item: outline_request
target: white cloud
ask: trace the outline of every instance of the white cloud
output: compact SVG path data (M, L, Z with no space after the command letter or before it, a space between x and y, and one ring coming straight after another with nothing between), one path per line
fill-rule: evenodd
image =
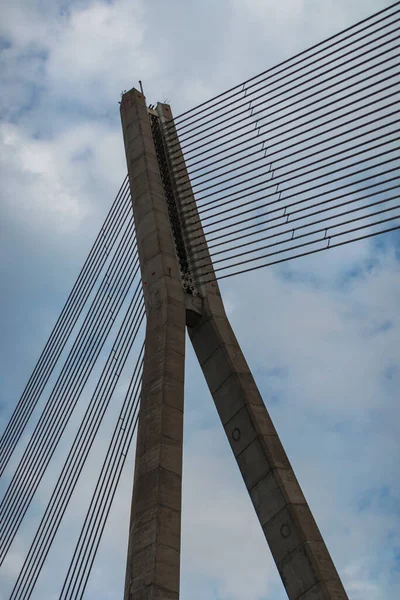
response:
M218 426L187 435L185 457L183 506L183 567L187 578L191 575L199 579L212 578L219 598L236 600L245 597L251 600L258 600L267 596L272 583L277 579L276 570L257 519L227 443L222 427ZM211 403L211 398L207 394L203 401ZM185 597L191 595L187 588Z
M48 60L48 75L53 93L65 100L79 100L96 112L102 109L105 103L113 102L116 111L121 89L138 82L134 80L132 70L150 78L157 76L161 62L145 44L148 25L143 18L143 2L137 0L133 2L123 1L107 4L97 1L82 9L72 10L71 14L55 33L54 44ZM128 73L132 73L130 81Z
M260 0L212 2L155 1L73 2L61 10L63 3L15 0L4 3L1 33L12 45L1 52L4 63L0 163L3 185L2 208L10 228L9 254L16 257L11 268L4 254L1 261L4 289L16 297L15 276L21 281L21 305L16 326L26 334L6 339L4 353L21 363L21 373L27 372L33 341L27 338L33 323L42 334L50 314L57 314L67 273L78 268L123 177L125 168L117 102L121 91L143 79L149 101L169 99L175 114L267 68L389 3L382 0L325 2L264 2ZM398 263L390 253L379 255L370 242L363 242L294 262L280 269L265 270L224 282L223 289L229 314L299 478L353 600L399 597L400 580L395 558L399 543L397 464L399 459L397 394L399 377ZM187 375L188 387L186 420L182 579L182 599L210 598L262 600L284 598L283 590L210 398L192 356ZM132 467L129 462L86 595L111 599L117 588L122 592ZM34 597L47 600L58 587L52 573L64 572L88 495L86 478L75 499ZM31 539L36 516L31 515L12 549L8 565L7 587ZM45 253L63 260L49 272L42 298L46 311L38 308L44 260L38 252L38 238ZM5 397L10 407L18 386L6 368L1 378ZM29 260L29 278L25 274L27 258L18 253L21 230ZM45 503L57 465L37 499ZM0 318L6 323L16 317L11 301ZM378 493L386 488L387 499Z

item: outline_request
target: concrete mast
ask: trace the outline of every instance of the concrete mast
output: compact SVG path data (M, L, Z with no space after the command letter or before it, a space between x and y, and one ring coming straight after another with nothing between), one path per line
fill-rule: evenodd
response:
M290 600L347 600L347 595L263 401L226 315L217 281L203 282L202 265L207 264L209 274L211 260L189 181L169 105L159 103L156 110L146 109L144 94L133 89L122 96L121 113L147 315L146 346L132 505L125 593L125 600L174 600L179 598L179 577L183 401L185 324L239 468ZM196 228L196 247L202 246L201 258L193 251L187 227ZM184 210L190 204L190 218Z

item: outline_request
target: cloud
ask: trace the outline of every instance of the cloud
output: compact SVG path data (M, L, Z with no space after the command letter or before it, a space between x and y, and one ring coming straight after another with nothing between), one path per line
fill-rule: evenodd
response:
M120 92L143 80L149 102L170 99L175 115L265 69L390 3L385 1L271 2L229 0L197 3L174 0L95 2L88 1L58 2L11 0L4 3L0 35L0 67L2 74L0 173L3 184L0 194L2 227L0 265L3 292L1 302L1 422L6 422L126 171L117 104ZM394 238L380 246L371 240L223 282L223 294L234 327L300 481L352 599L394 600L400 593L399 556L398 416L399 362L399 267ZM182 598L283 600L285 594L202 376L189 350L186 394L182 582ZM122 594L133 460L129 459L87 591L87 598L111 598ZM80 485L33 597L44 600L57 596L61 579L53 573L64 573L79 530L112 421L112 412L91 458ZM30 512L12 549L2 587L7 592L30 542L67 447L63 445L37 497L36 511Z
M135 0L107 4L100 2L92 3L86 7L72 11L66 23L62 24L56 33L57 39L48 61L48 76L55 94L62 97L62 101L80 101L92 108L93 112L101 111L105 104L118 101L120 91L129 84L127 77L128 65L140 70L144 76L151 78L156 77L161 66L158 57L154 56L151 48L146 49L145 42L148 26L143 17L143 2Z
M183 523L182 565L188 582L185 597L189 597L190 576L199 581L203 579L212 579L217 597L225 600L245 598L256 600L266 597L277 578L276 570L257 519L229 448L221 426L216 423L213 427L190 434L186 437L183 506ZM212 402L207 393L205 401Z

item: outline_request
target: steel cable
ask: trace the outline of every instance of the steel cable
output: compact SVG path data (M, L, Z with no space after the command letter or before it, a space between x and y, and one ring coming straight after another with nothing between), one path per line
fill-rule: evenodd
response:
M172 158L181 152L181 150L187 153L197 152L198 148L203 148L205 144L205 140L209 138L215 138L219 141L228 137L234 133L252 128L252 130L256 130L259 136L259 131L268 129L268 134L279 126L269 129L269 127L272 123L276 123L301 111L306 111L306 116L315 113L324 109L328 109L332 106L338 105L339 101L355 96L363 91L370 91L371 85L374 86L393 79L393 75L389 75L379 80L375 81L370 85L358 88L352 92L344 95L340 99L331 100L323 105L308 111L308 109L313 106L318 105L321 101L332 97L332 92L322 98L315 99L315 95L310 95L310 97L314 97L314 100L308 104L302 105L294 110L278 117L260 125L258 124L270 116L270 115L283 112L279 110L266 113L268 109L250 114L253 119L256 115L260 115L255 122L246 124L239 127L233 128L237 123L231 123L220 129L214 130L213 133L188 144L180 146L179 149L171 153ZM384 73L398 67L397 63L394 64L388 66L380 72ZM363 100L365 98L362 98L338 107L336 110L340 110L347 106ZM286 126L296 121L299 117L293 117L290 119L285 121L284 126ZM373 79L377 74L372 74L367 77L363 77L362 82ZM357 82L347 86L346 90L361 84L358 80ZM386 59L377 64L381 65L387 64L388 60ZM398 58L400 54L397 54L390 58L390 60ZM226 133L220 134L225 130L230 130ZM170 146L179 146L179 141L178 143ZM366 72L370 71L369 67L365 71ZM244 132L240 135L246 135ZM191 146L197 144L194 148ZM400 47L400 43L396 47ZM378 65L374 65L375 69ZM243 119L239 122L239 123L243 122ZM344 91L340 90L337 93ZM293 103L293 105L298 103Z
M236 96L244 91L247 84L247 89L251 88L248 84L258 79L283 67L279 73L298 66L306 60L314 57L328 49L323 46L329 42L335 42L330 45L333 48L332 53L338 52L338 44L372 27L397 13L398 11L388 12L400 5L400 2L396 2L372 15L312 46L290 58L283 61L261 73L237 85L183 113L175 117L174 121L178 124L190 119L192 115L197 116L209 110L209 108L202 109L204 106L214 102L212 108ZM349 32L352 32L341 40L337 39ZM374 22L372 21L383 14L383 17ZM314 50L318 50L307 57L306 55ZM368 23L363 27L357 30L357 28L366 23ZM225 96L224 100L214 101ZM230 93L237 90L235 94ZM259 83L253 84L258 86Z
M243 234L244 231L248 232L250 230L270 223L276 220L285 218L288 222L292 215L298 212L291 209L295 206L305 204L309 201L319 197L326 197L326 193L324 192L313 197L299 200L289 205L280 206L264 213L263 217L267 216L268 218L249 225L242 226L238 229L232 229L230 226L224 229L230 229L227 233L218 235L218 237L211 239L210 248L212 248L226 244L230 244L233 240L240 239L244 239L253 235L257 235L265 229L249 233ZM347 196L351 196L357 193L377 187L393 181L399 181L398 177L392 177L382 182L376 182L367 186L357 189L356 192L352 189L345 193L322 201L314 204L308 207L303 207L303 211L309 208L315 208L322 205L328 205L336 200L340 200ZM383 193L397 189L399 184L365 196L361 196L353 201L363 200L368 197L374 196L379 193ZM207 243L204 239L197 247L196 253L200 253L207 250ZM339 190L354 186L353 181L347 184L334 189L329 193L335 193ZM396 167L386 171L380 174L398 173L398 168ZM279 211L283 213L278 217L271 218L268 216ZM362 180L361 182L377 178L373 175ZM277 204L281 200L276 200L268 204L269 206ZM225 239L233 235L233 239ZM220 242L221 238L225 238L224 242ZM246 221L251 221L251 218Z
M6 534L2 550L3 554L2 558L3 560L10 546L18 528L28 508L61 437L73 410L94 365L94 361L92 365L85 359L83 366L85 367L84 373L78 381L74 383L72 398L72 402L62 414L62 418L57 421L55 431L50 433L48 438L39 449L41 453L33 470L32 478L23 480L24 488L24 495L20 498L14 499L14 502L11 506L5 528ZM96 353L91 359L96 360L104 342L100 337L101 343L96 344L94 350ZM100 332L102 334L108 334L114 321L107 321L105 330Z
M115 244L121 229L131 217L127 200L127 177L123 183L110 210L61 312L17 405L0 440L0 476L4 471L10 458L47 383L66 344Z
M319 144L313 144L314 151L310 153L293 159L293 157L305 152L305 147L299 151L291 152L283 156L279 156L275 160L271 160L272 153L264 153L260 158L253 160L250 164L262 161L265 163L256 167L256 168L244 171L242 166L230 168L229 174L240 171L240 173L205 189L209 189L227 181L231 181L250 173L254 173L259 170L264 169L266 165L270 165L274 173L279 170L305 161L313 157L319 157L313 163L313 165L317 164L339 154L343 154L360 147L360 140L356 146L351 147L341 148L349 143L376 132L379 132L388 127L393 127L398 123L394 120L365 131L364 130L355 136L346 136L344 139L343 134L331 137L340 137L341 140L330 146L324 146L332 139L323 139L324 148L321 149ZM399 130L394 129L381 135L371 138L364 142L366 144L383 138L390 135ZM216 180L221 176L226 175L224 174L205 180L203 183L210 181ZM333 149L337 149L334 153L327 156L326 152ZM378 120L386 120L390 115L386 114ZM288 162L282 163L283 159L291 157ZM397 116L398 112L394 111L389 114ZM301 166L297 169L293 169L291 173L304 167ZM203 213L211 209L204 209L199 212ZM256 175L255 178L262 176ZM357 131L360 131L358 126ZM346 134L350 133L347 130Z
M60 339L59 327L64 318L69 318L70 311L81 310L86 299L84 297L80 306L71 305L70 301L75 299L75 295L74 291L88 296L108 256L109 250L105 247L103 256L99 255L96 256L96 251L99 250L97 243L99 239L103 244L106 240L103 234L104 225L96 240L95 245L90 254L73 289L61 314L46 346L30 379L18 406L7 428L7 432L11 434L10 430L14 424L15 417L21 417L21 410L26 407L21 407L21 401L24 401L27 393L31 391L29 388L36 383L36 378L41 375L41 371L43 368L47 369L53 365L42 364L44 358L50 362L55 359L51 355L54 349L54 346L59 347L60 345L59 339ZM66 332L67 336L76 321L77 316L75 311L73 323L62 323L70 329ZM80 286L87 283L81 276L83 272L89 279L89 285L84 289L79 290ZM91 264L98 272L93 274L93 272L85 273L85 267ZM10 442L9 436L2 438L2 445L1 449L4 450L4 445ZM66 340L62 338L63 333L61 331L61 344ZM48 356L47 351L50 351L50 359ZM121 226L121 220L117 224ZM112 245L116 241L112 239Z
M352 105L361 102L367 98L374 96L377 92L372 92L367 95L337 107L332 110L330 114L339 111ZM292 135L295 130L303 127L313 121L324 118L320 116L304 123L299 123L297 118L291 119L285 123L285 127L291 123L298 123L291 128ZM274 136L269 136L269 140L274 139L282 135L281 128L277 125L268 131L268 135L273 131L278 129L280 133L278 133ZM398 90L374 101L374 103L383 101L398 94ZM331 102L327 105L312 110L307 113L307 117L311 114L322 109L331 106L335 102ZM382 90L379 90L379 92L385 91L397 85L399 85L400 81L393 83ZM201 201L213 194L206 194L198 198L198 201ZM191 194L181 196L182 202L190 197ZM387 80L393 79L389 76L382 79L378 82L380 83ZM357 109L359 110L365 108L365 106L369 106L369 104L365 104ZM316 127L323 127L325 123L324 122L317 125ZM353 96L355 94L351 93L346 96L346 98ZM184 188L179 189L182 193L187 190ZM365 89L370 89L370 87L366 87ZM311 127L308 131L312 131ZM341 115L342 117L347 115ZM202 193L205 190L201 190ZM376 81L373 85L377 83Z
M312 135L303 140L291 137L284 138L281 140L271 144L269 138L267 149L271 149L291 140L292 144L276 151L270 155L278 154L284 150L294 148L304 143L312 140L318 140L322 135L337 131L341 127L345 127L349 124L366 118L367 117L372 117L384 110L398 105L398 101L394 101L383 106L374 109L357 116L353 115L361 109L356 109L345 114L344 116L352 116L351 120L345 121L340 124L329 128L325 128L323 132L319 132ZM230 161L231 158L241 154L250 148L241 149L229 154L224 154L221 159L216 159L216 156L221 156L220 152L211 156L212 162L204 167L192 170L191 166L185 166L179 169L171 169L174 175L180 172L186 172L188 170L191 176L195 172L201 171L220 162L227 160L229 165L261 152L265 153L265 139L257 142L251 147L261 146L261 150L256 151L252 154L244 155L242 159L238 159L234 161ZM240 146L248 141L259 140L259 136L257 135L242 142L236 142L235 147ZM327 121L324 124L335 122L343 118L343 114ZM379 100L386 100L396 95L396 91ZM360 129L360 125L346 130L348 132L354 131ZM343 131L327 139L334 139L343 135ZM314 147L321 142L315 141L313 144L305 148L305 150ZM376 104L375 100L364 105L364 108ZM318 125L309 129L306 133L317 129L322 126ZM386 116L390 116L397 115L399 111L393 111ZM274 135L272 139L279 138L279 135ZM384 115L378 118L380 120L386 117ZM208 158L197 161L202 162ZM177 183L180 178L176 178ZM301 149L295 153L301 152ZM232 146L227 149L230 150ZM325 141L323 138L322 143Z
M322 124L325 126L331 123L335 123L345 117L353 117L348 121L344 121L340 124L329 128L325 128L323 132L319 132L312 135L303 140L298 140L292 136L288 136L273 144L270 144L271 139L280 138L280 133L268 138L268 148L275 147L292 139L294 147L302 143L318 138L325 133L335 131L340 127L344 127L351 123L361 120L374 115L385 109L398 105L398 101L396 100L386 105L374 109L357 116L353 116L361 110L358 108L347 112L343 115L338 115L329 119ZM230 154L225 154L221 151L198 161L194 164L198 164L210 158L212 159L211 165L226 160L243 152L243 149ZM259 140L259 134L244 140L238 142L243 136L228 141L236 142L234 146L229 146L226 151L236 148L254 140ZM172 161L174 175L180 172L186 172L187 169L190 174L208 167L209 165L192 171L191 165L182 167L177 170L174 166L174 162ZM379 102L397 96L397 92L392 92L379 99ZM320 123L309 128L306 132L302 132L301 135L314 131L322 126ZM209 150L205 150L198 155L202 155L217 148L224 148L225 142ZM363 109L376 104L376 99L364 104ZM255 143L253 147L266 145L266 140L262 140ZM311 119L308 123L313 123L319 119L319 117ZM221 159L213 160L218 156L222 155ZM392 87L388 85L383 91ZM185 158L186 162L191 159ZM186 164L182 162L178 164Z
M324 145L333 140L343 138L343 132L337 133L314 143L308 146L293 151L293 149L300 144L294 142L289 148L285 147L274 152L270 152L271 148L281 144L278 142L268 146L268 163L272 162L274 163L279 162L285 158L292 157L301 154L307 150L314 149L314 153L308 154L306 157L302 156L296 160L301 161L315 155L341 146L350 142L368 135L386 127L394 125L397 121L395 121L387 123L354 135L322 149L318 148L321 144ZM229 164L214 168L201 175L193 177L192 175L193 171L190 171L191 175L190 180L192 182L198 178L205 177L222 169L228 168L237 163L248 159L254 156L260 156L251 162L265 161L267 157L266 150L262 149L258 149L249 154L245 154L242 158L231 160ZM383 115L374 120L374 124L389 117L398 115L398 111L393 111ZM359 125L346 130L347 134L360 131ZM256 143L253 147L265 145L265 141ZM230 168L231 173L243 167L238 167ZM281 152L289 150L288 154L281 156ZM276 159L271 161L271 157L278 155ZM378 110L388 108L384 106ZM203 182L214 180L211 178ZM324 131L325 134L331 130ZM175 179L179 182L179 177ZM305 143L302 139L301 144ZM196 187L192 184L192 188Z
M184 144L187 140L197 138L209 130L213 132L199 139L203 141L209 137L215 135L239 123L253 118L257 115L261 115L268 109L268 116L279 113L297 104L305 101L349 81L354 78L359 77L385 63L389 60L395 59L398 55L384 59L376 64L371 64L371 61L379 57L385 56L400 47L399 43L377 54L376 56L365 58L365 55L373 52L378 48L385 46L398 39L398 31L392 32L397 35L392 39L388 39L384 34L385 41L379 45L366 51L362 56L363 60L359 64L350 66L329 77L316 81L314 77L284 91L270 97L268 96L276 90L286 85L271 89L268 85L268 91L256 99L264 98L263 102L253 105L252 103L256 98L251 101L244 104L246 108L239 113L228 118L226 116L230 111L223 115L224 121L228 120L229 125L216 129L222 122L215 125L210 125L196 133L187 136L179 134L179 142L172 143L169 148L173 149L175 146L188 147L192 144ZM281 100L277 101L257 112L254 112L255 109L274 99L283 97L285 97ZM291 95L287 95L287 92L300 87L309 81L311 85ZM324 73L339 69L344 65L337 63L337 59L334 59L335 66ZM321 89L317 89L320 85L338 78L342 78ZM272 110L283 103L286 103L295 98L298 98L288 106ZM346 87L352 87L360 84L360 81L356 81ZM357 71L355 70L362 65L368 65L364 69ZM232 120L242 115L246 115L237 122ZM346 66L353 60L361 57L355 57L345 62ZM298 97L309 91L313 92L299 99ZM343 74L350 72L347 77L343 78ZM329 97L327 95L317 101ZM369 78L363 77L362 82ZM332 93L338 93L344 90L340 90ZM283 115L283 118L288 115Z
M144 344L136 364L140 363L139 372L135 371L125 398L95 489L72 558L60 595L59 600L72 600L76 598L82 598L84 593L102 535L110 510L115 493L137 424L143 359Z
M294 254L288 257L282 259L278 259L273 261L252 267L245 268L228 274L218 276L218 280L249 272L270 266L276 265L302 257L310 255L358 241L368 239L380 235L396 231L400 229L400 225L384 229L377 232L373 232L334 244L330 244L330 239L350 233L349 231L338 234L319 240L320 242L325 241L329 241L326 246L308 251L302 252L299 254ZM292 250L318 243L318 241L313 241L302 244L292 248ZM274 252L259 258L259 260L272 256L281 254L287 251L287 250ZM243 261L234 265L230 265L229 269L235 266L240 266L252 261ZM216 280L216 277L203 279L203 283L208 283ZM365 229L367 226L355 229Z
M329 171L308 179L303 179L300 183L292 185L282 189L281 186L290 181L302 178L306 175L320 171L336 164L344 163L351 158L362 155L397 141L390 139L355 152L345 157L341 156L330 162L324 165L306 170L301 166L290 171L290 177L285 178L286 172L281 176L275 177L275 172L291 163L276 167L266 172L272 174L271 178L266 186L262 185L266 182L261 182L252 187L257 188L253 194L279 186L282 193L295 188L301 185L306 185L310 182L323 177L327 177L332 174L358 165L363 162L368 162L372 157L364 158L352 163L343 165L339 168ZM214 209L213 213L202 218L203 228L214 225L216 223L224 221L233 217L225 217L204 226L204 222L217 217L231 212L233 208L228 208L223 210ZM253 198L252 200L240 203L240 208L262 201L262 198ZM240 201L244 196L240 194L241 190L238 190L239 197L220 204L225 205ZM374 154L376 158L398 150L397 148L390 148L378 154ZM369 142L400 132L400 128L388 132L386 135L378 136ZM263 207L258 207L242 210L240 214L245 214ZM322 158L311 164L315 165L328 159L335 155ZM187 233L192 233L196 229L191 229L189 220L187 220ZM294 175L291 174L300 172L300 174ZM199 211L200 216L203 211Z
M34 587L76 485L116 386L122 370L131 351L144 317L144 308L142 296L141 282L139 282L131 301L97 385L58 479L53 492L9 600L24 599L30 597Z
M56 383L2 502L2 520L1 563L4 558L41 479L85 384L91 372L129 289L137 260L132 254L133 227L130 223L121 241L119 247L103 280L104 285L100 287L73 347ZM62 395L69 391L69 403L64 403Z
M269 236L265 236L253 242L249 242L229 249L221 250L218 254L226 253L242 248L251 244L255 244L268 239L272 239L286 235L290 235L289 240L297 239L317 234L341 226L395 210L400 208L400 206L386 208L371 214L363 215L335 225L329 225L307 233L298 235L299 229L304 229L317 224L325 223L332 219L336 219L342 216L347 215L353 212L358 212L387 202L390 200L398 200L400 196L397 194L389 199L385 199L360 207L346 211L308 223L294 227L290 227ZM201 258L197 263L195 267L193 264L193 272L197 271L206 267L230 260L245 255L241 252L233 254L226 258L221 258L214 261L214 253L212 262L207 262L201 265ZM246 250L246 256L253 253L269 247L287 243L287 239L259 248L255 248ZM391 217L391 219L399 218L400 212L395 217ZM284 224L288 224L292 225L292 221ZM284 226L281 223L280 227Z
M196 201L192 198L192 194L187 194L189 195L180 196L183 214L187 214L191 210L191 205ZM203 201L207 199L207 197L214 197L214 199L207 202L203 202L198 208L203 212L204 207L220 201L225 198L215 198L215 192L211 194L203 196L197 199L197 202ZM375 113L392 107L398 105L398 101L393 101L373 111ZM300 133L299 135L304 135L313 130L318 129L324 126L324 123L320 123L310 128L306 131ZM382 102L398 95L398 91L387 94L378 101ZM371 102L365 103L363 107L356 109L358 111L373 104L376 104L376 100L372 100ZM282 134L278 133L268 139L270 140L278 138ZM292 136L294 130L298 129L302 125L299 125L292 128ZM366 118L370 113L364 113L361 118ZM304 139L306 140L302 140L298 143L306 142L309 138ZM250 189L257 187L253 185L246 189ZM341 115L337 118L339 119L344 116L348 116L347 114L345 115ZM276 144L282 143L287 140L284 139ZM319 132L319 136L323 134L323 132ZM181 193L181 189L179 188L179 193ZM231 197L228 194L226 198ZM389 86L388 90L393 86ZM344 124L340 126L346 126ZM286 148L282 149L286 151Z
M305 76L312 74L314 76L289 89L295 89L310 81L314 81L314 85L321 85L324 81L315 82L315 73L319 71L323 70L325 74L334 70L340 68L341 64L338 64L337 50L335 49L330 55L334 55L334 58L326 63L320 65L304 74L300 70L300 74L289 80L287 74L272 83L273 85L279 81L283 81L286 82L276 88L270 89L271 83L261 88L247 94L245 97L238 100L239 104L237 104L232 108L215 111L219 113L216 117L210 119L208 115L198 120L202 123L194 128L192 124L181 127L175 125L175 129L180 135L181 142L183 140L182 136L182 132L186 127L190 127L190 131L192 132L198 129L203 125L205 120L207 125L220 119L224 119L228 115L242 107L249 105L249 100L251 103L261 98L265 98L266 94L264 93L259 96L252 97L253 95L258 93L261 89L268 89L268 94L274 91L301 79ZM351 57L354 53L359 51L373 43L381 39L387 38L388 34L394 32L385 32L385 33L368 41L364 44L356 48L356 52L353 47L346 53L339 56L340 61L348 55L352 61L360 56ZM382 27L375 29L374 33L383 30L390 26L399 22L400 18L396 19L383 25ZM169 132L173 127L167 122L164 126L165 134L167 141ZM377 49L376 47L362 53L364 55ZM357 40L364 39L372 35L370 33ZM326 69L327 65L331 64L334 65L331 69ZM351 46L354 44L350 44L347 46ZM252 108L257 107L253 105ZM377 47L381 47L383 44Z
M230 244L241 239L246 239L264 232L281 226L281 224L269 225L274 221L286 219L286 223L292 223L298 220L310 217L320 213L329 211L370 198L389 191L397 190L400 186L400 181L399 177L393 177L384 181L385 184L395 180L398 184L362 196L358 196L347 201L334 204L334 200L341 200L347 196L354 196L354 190L326 200L307 206L292 210L293 207L308 202L303 200L294 202L290 205L273 209L262 215L265 216L279 212L283 214L253 224L238 230L234 230L221 236L216 239L216 243L210 242L206 248L203 244L199 244L196 249L196 257L200 257L201 253L210 251L213 257L222 252L229 251L223 249L215 253L214 248ZM326 207L319 210L294 219L291 217L301 212L320 207L321 205ZM357 195L361 191L382 186L382 181L362 188L357 188ZM247 231L265 224L268 223L268 227L263 228L251 233ZM217 241L228 236L233 236L232 240ZM252 243L253 242L244 242L242 246ZM246 230L247 233L237 234Z
M8 494L2 501L6 505L8 516L2 526L11 535L20 522L30 502L59 439L86 381L94 365L94 361L104 342L104 338L111 328L114 320L109 318L100 324L100 329L94 331L94 342L89 348L90 354L84 354L82 360L79 361L79 379L73 374L71 381L72 390L70 393L72 397L72 402L65 406L61 406L58 413L53 416L54 424L44 418L40 423L42 427L42 432L38 429L34 439L35 443L29 448L30 452L26 454L21 464L24 468L18 474L24 491L16 499L14 486L9 486L9 492L13 492L15 496ZM27 462L33 465L30 472L26 470ZM6 537L4 543L8 542ZM48 417L47 413L44 417Z
M297 196L329 185L333 183L365 172L399 160L399 155L385 160L372 166L368 166L345 174L335 178L312 186L304 190L300 190L282 198L279 195L278 202L285 202ZM188 228L188 232L185 239L192 243L203 236L201 223L192 229ZM248 217L244 219L242 217L247 211L243 211L230 218L240 218L240 223L242 224L250 220L264 216L264 212L254 216ZM209 235L226 229L232 227L235 223L231 223L212 230L207 231ZM322 174L313 178L307 180L306 183L320 179L326 174ZM263 197L265 199L280 193L276 189L275 191ZM395 151L395 149L390 149L378 155L379 157ZM398 169L398 166L380 173L380 175L388 173ZM297 189L299 185L293 185L282 191L282 193L292 189ZM210 224L211 227L221 222L225 223L227 219L225 218ZM330 171L329 176L336 172L341 172L343 167ZM305 200L313 199L318 196L313 195ZM197 231L202 231L196 236L192 235ZM358 161L355 165L366 161ZM358 183L360 183L369 178L365 178ZM378 175L372 175L370 178L376 177ZM346 185L354 185L354 182ZM324 194L329 193L325 189ZM260 210L265 207L258 207ZM373 160L369 158L368 161ZM340 186L342 188L347 186ZM333 192L336 190L330 190Z

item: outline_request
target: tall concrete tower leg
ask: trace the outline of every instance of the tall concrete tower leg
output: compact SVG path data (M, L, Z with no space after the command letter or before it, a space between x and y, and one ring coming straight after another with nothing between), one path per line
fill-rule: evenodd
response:
M144 366L138 429L134 483L131 512L125 590L125 600L179 600L181 516L181 497L185 341L185 305L180 273L173 240L163 185L144 96L141 92L133 89L123 95L121 103L121 116L132 199L147 318Z
M197 322L193 322L189 334L228 439L290 600L347 600L347 595L298 482L226 315L217 282L203 283L213 279L211 260L187 174L184 168L184 158L179 150L178 139L172 121L168 121L167 115L171 115L169 107L164 113L166 144L174 147L170 155L170 170L176 175L175 187L177 196L182 198L181 209L191 209L180 214L190 214L190 230L195 230L197 253L192 252L190 235L186 234L186 241L191 260L191 268L202 298L202 309ZM188 229L188 221L182 223L184 231Z
M343 600L348 599L339 577L276 431L224 311L221 298L216 294L205 297L202 318L195 327L189 329L190 338L201 366L230 444L290 600Z

